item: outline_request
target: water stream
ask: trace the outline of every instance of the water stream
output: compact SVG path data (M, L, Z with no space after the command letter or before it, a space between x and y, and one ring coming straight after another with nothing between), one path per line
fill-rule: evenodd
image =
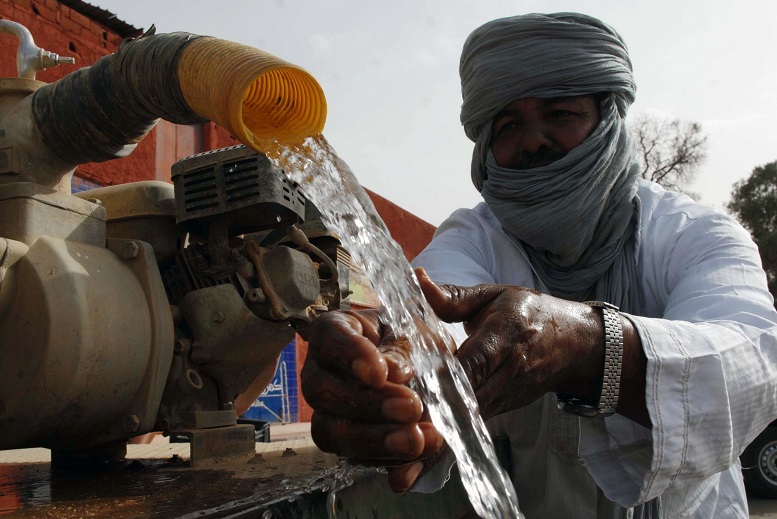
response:
M308 139L296 148L282 148L269 155L300 187L303 192L322 212L324 223L337 231L344 246L367 276L382 304L382 319L397 335L407 337L412 345L411 358L417 377L417 390L430 413L432 421L455 454L463 483L474 509L480 517L491 519L522 518L511 481L498 464L491 440L477 409L477 404L469 382L459 364L447 349L440 349L419 331L415 323L420 320L435 334L452 340L424 298L414 274L399 245L393 240L366 193L344 161L339 158L323 136Z

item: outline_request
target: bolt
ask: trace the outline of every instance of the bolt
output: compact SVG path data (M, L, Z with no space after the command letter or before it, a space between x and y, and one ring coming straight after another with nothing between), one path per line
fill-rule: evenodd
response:
M223 313L223 312L217 310L213 312L212 317L213 321L217 323L220 323L224 321L225 317Z
M122 420L122 429L127 433L132 433L137 432L140 428L142 421L138 415L134 414L130 414L125 416Z
M185 353L189 351L190 345L190 341L187 339L179 339L174 342L174 351L177 353Z
M256 303L261 303L265 302L265 298L262 291L258 289L250 289L247 294L249 301Z
M128 241L123 244L122 249L122 257L129 260L137 258L140 254L140 245L135 241Z

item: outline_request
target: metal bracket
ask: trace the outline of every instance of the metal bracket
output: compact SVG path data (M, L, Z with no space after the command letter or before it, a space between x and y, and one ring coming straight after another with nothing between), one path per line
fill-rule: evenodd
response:
M255 426L248 424L240 424L231 426L206 429L183 429L167 432L168 436L180 435L188 437L190 445L190 456L189 465L193 467L198 466L205 466L220 463L225 461L234 462L247 462L255 456Z

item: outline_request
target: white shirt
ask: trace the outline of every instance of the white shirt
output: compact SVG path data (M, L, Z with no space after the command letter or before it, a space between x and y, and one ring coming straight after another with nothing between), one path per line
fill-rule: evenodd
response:
M552 394L524 408L497 417L488 423L493 434L508 434L511 443L512 475L521 508L528 518L555 517L626 517L630 513L597 497L597 485L610 500L628 508L661 495L664 517L749 517L738 458L749 442L777 416L777 317L757 250L747 232L732 218L652 183L641 180L637 197L640 206L637 262L643 306L627 316L636 326L647 358L646 403L653 427L651 431L617 414L607 418L580 419L558 411ZM413 261L438 282L469 286L484 283L508 284L542 289L525 256L502 231L499 222L483 202L471 210L458 210L439 227L431 244Z

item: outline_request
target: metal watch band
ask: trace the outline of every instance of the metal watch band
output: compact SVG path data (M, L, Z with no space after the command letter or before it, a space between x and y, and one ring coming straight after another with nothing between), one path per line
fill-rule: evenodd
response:
M602 309L602 314L604 326L605 356L602 388L598 406L582 404L578 399L557 395L559 403L559 408L566 412L588 417L615 414L619 396L623 349L623 335L618 306L602 301L586 301L585 304Z

